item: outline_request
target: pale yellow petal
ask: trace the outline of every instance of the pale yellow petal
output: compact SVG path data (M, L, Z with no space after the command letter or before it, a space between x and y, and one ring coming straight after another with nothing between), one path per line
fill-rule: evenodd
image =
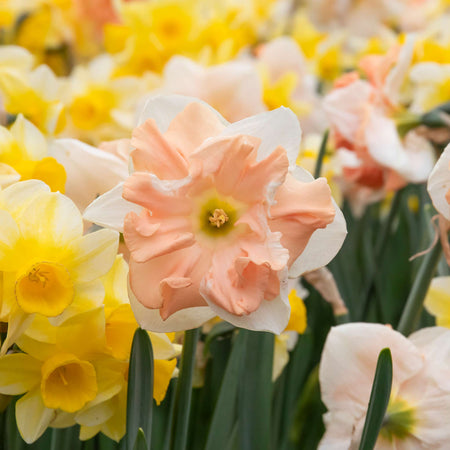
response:
M43 193L32 202L23 212L20 223L20 228L24 238L37 242L40 248L51 248L59 247L55 252L56 259L61 251L61 247L68 247L71 243L82 235L83 231L83 223L80 213L72 201L68 198L58 193Z
M16 404L16 418L17 424L20 434L26 443L30 444L37 440L45 431L55 416L55 410L46 408L42 400L39 387L38 387L19 399Z
M113 230L103 229L87 235L77 240L74 244L74 250L76 254L72 260L67 264L75 280L79 282L87 282L104 275L108 272L114 263L118 248L119 238L119 234Z
M39 385L41 374L41 363L37 360L28 355L21 353L17 353L15 354L10 354L0 357L0 393L10 395L17 395L25 393Z
M430 314L435 315L440 326L449 326L445 324L450 321L450 275L445 277L438 277L433 279L425 299L424 305Z

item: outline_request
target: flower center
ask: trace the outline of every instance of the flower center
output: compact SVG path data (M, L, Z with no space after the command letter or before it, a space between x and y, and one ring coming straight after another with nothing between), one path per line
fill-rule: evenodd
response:
M87 361L79 360L76 356L66 353L54 355L44 363L41 370L42 375L41 386L42 397L46 407L54 409L60 409L67 412L74 412L80 410L88 402L95 398L98 390L95 370L93 365Z
M202 232L212 237L216 237L228 234L230 232L234 229L234 225L238 217L239 206L233 201L228 198L224 198L217 195L213 195L204 202L202 202L199 211L199 227Z
M382 427L379 435L391 442L394 438L403 439L412 433L416 422L415 411L414 407L406 401L400 398L394 400L390 400L386 414L383 420Z
M74 296L74 287L69 273L65 267L59 264L47 262L40 262L27 269L16 281L15 293L17 302L24 312L30 314L38 312L46 316L53 317L62 313L66 307L72 303Z
M223 209L215 209L213 213L209 218L209 223L210 221L211 225L215 226L219 228L227 222L229 221L229 217Z

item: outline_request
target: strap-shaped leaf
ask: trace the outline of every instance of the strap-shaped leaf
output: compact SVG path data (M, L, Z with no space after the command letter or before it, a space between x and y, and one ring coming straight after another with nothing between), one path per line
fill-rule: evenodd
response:
M240 389L238 403L238 419L240 450L268 450L270 446L272 383L272 374L274 343L274 335L270 333L242 330L239 332L248 334L245 356L245 370L240 381Z
M139 427L133 450L147 450L148 448L148 446L144 432L141 427L140 429Z
M151 342L147 332L139 327L135 332L132 345L131 351L128 381L127 411L126 434L126 450L133 450L138 434L138 430L141 428L147 440L147 450L151 442L151 430L153 399L153 354Z
M235 424L235 411L237 400L238 387L241 379L241 372L242 364L246 349L247 335L244 330L240 330L233 344L233 346L226 368L220 389L219 396L216 403L209 431L205 450L216 450L222 446L229 439Z
M379 355L375 375L369 402L368 409L360 443L359 450L372 450L375 446L376 441L383 422L388 405L391 391L392 381L392 360L391 353L389 348L384 348Z
M173 450L186 450L188 436L189 418L191 406L192 390L192 381L195 362L195 356L200 330L198 329L188 330L185 333L185 340L184 340L180 366L180 370L177 385L171 435L171 444L170 448Z

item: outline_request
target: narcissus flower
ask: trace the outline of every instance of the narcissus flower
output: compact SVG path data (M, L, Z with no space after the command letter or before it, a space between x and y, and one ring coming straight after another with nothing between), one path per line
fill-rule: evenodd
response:
M66 179L66 173L64 167L49 155L46 139L36 126L24 118L22 114L19 114L10 129L0 126L0 187L4 187L20 180L34 179L38 179L43 181L50 186L53 191L57 191L64 192Z
M300 129L297 118L290 110L282 108L229 124L213 109L191 98L170 96L156 98L148 102L138 127L134 131L131 144L136 148L131 155L135 172L121 185L97 199L85 212L85 218L99 224L122 229L130 253L130 291L132 308L141 326L156 331L175 331L195 327L216 315L238 326L280 333L286 328L290 311L287 288L287 274L293 277L326 264L338 251L345 236L345 224L340 210L333 202L325 179L313 180L309 174L295 166L300 140Z
M319 376L323 401L328 410L324 417L326 432L318 448L325 449L357 448L360 441L379 352L384 348L389 347L392 353L393 365L393 376L392 389L387 410L375 449L417 449L428 448L443 449L447 447L450 437L448 422L450 415L450 361L449 356L450 330L438 327L425 328L411 335L408 339L388 326L373 324L353 323L332 328L327 338L322 356Z
M2 296L0 300L0 320L8 323L8 335L2 347L2 353L21 335L36 313L51 318L54 323L60 323L75 313L98 306L103 300L104 292L100 277L106 274L113 264L118 245L118 233L111 230L102 230L83 236L83 224L81 215L72 201L61 194L49 192L49 188L42 182L31 180L14 184L2 192L3 200L0 211L0 269L2 273Z

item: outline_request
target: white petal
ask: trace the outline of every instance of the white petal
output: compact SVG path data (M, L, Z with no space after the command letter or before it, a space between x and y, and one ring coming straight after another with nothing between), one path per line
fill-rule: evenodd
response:
M12 67L16 70L20 70L25 71L31 70L34 62L34 57L29 51L22 47L14 45L2 45L0 48L0 67Z
M438 212L444 216L448 220L450 220L450 206L445 197L450 188L450 144L445 148L430 175L427 188L433 204Z
M63 165L67 173L66 190L66 195L70 197L76 204L81 211L85 208L100 195L111 189L128 177L128 167L127 163L114 155L105 151L96 148L74 139L59 139L52 142L50 150L51 154L59 163Z
M289 108L281 107L271 111L265 112L239 121L229 125L222 133L223 136L231 136L243 134L257 137L261 139L261 144L258 150L258 162L269 156L278 146L282 146L286 150L288 157L291 169L295 168L295 163L300 149L301 133L300 125L296 116Z
M450 329L439 327L429 327L420 330L410 335L408 339L416 345L421 350L429 365L429 373L432 378L437 379L440 387L450 393Z
M396 64L386 77L385 84L383 88L383 92L389 100L396 105L399 101L400 90L410 67L414 51L414 46L416 38L413 34L407 34L405 42L400 51L399 55L398 55Z
M384 116L379 111L372 111L365 129L365 135L369 153L374 160L383 166L391 168L397 171L408 163L408 159L401 142L394 121Z
M141 328L151 331L163 333L170 332L182 331L199 327L206 322L217 315L208 307L197 307L187 308L177 311L164 321L161 317L158 309L150 309L145 307L138 301L129 286L128 290L131 308Z
M353 432L353 428L357 419L351 411L340 410L333 413L328 412L322 417L326 426L326 431L319 444L318 449L321 450L342 450L351 448L351 444Z
M18 400L16 404L16 419L19 432L26 443L30 444L37 440L45 431L54 417L55 417L55 410L46 408L41 398L40 387L30 392Z
M423 368L424 362L421 353L414 344L399 333L386 326L378 324L352 323L332 328L327 338L322 355L319 376L322 396L322 400L330 411L342 409L353 411L357 414L366 411L369 399L378 356L381 350L387 347L391 350L393 362L393 389L398 389L401 383L415 375Z
M122 197L123 183L119 183L117 186L99 197L87 207L83 214L83 218L100 226L110 228L123 233L123 224L126 215L130 212L140 213L142 207L126 200Z
M332 199L333 204L335 208L335 218L325 229L317 229L312 235L305 248L301 254L292 265L289 271L289 277L296 278L302 274L317 269L326 265L334 258L340 249L344 241L347 234L346 222L343 214L336 202ZM313 180L312 175L302 168L297 167L293 174L299 181L307 182Z
M342 88L335 89L324 98L323 103L324 109L328 116L330 121L338 130L341 135L351 142L355 140L358 131L362 125L362 121L365 116L365 111L371 95L372 95L373 89L369 83L365 81L358 80L351 84Z
M271 301L263 300L261 304L257 310L247 315L240 316L234 315L223 309L213 302L209 300L204 296L205 300L211 309L217 315L228 322L238 327L256 331L265 331L277 334L283 333L288 323L290 315L290 306L288 296L288 283L283 274L280 275L280 295Z
M153 117L160 132L163 133L167 131L169 125L176 116L185 109L187 105L193 102L201 103L211 109L224 124L228 123L219 113L206 103L197 98L178 95L160 95L152 97L147 100L140 113L136 126L140 125L148 119Z

